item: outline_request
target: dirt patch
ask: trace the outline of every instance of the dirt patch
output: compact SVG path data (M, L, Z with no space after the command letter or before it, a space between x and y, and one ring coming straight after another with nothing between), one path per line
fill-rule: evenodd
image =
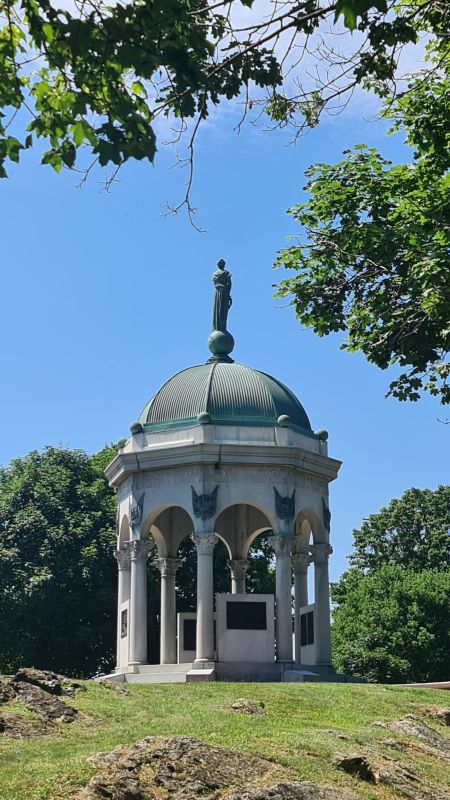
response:
M324 790L311 784L279 783L286 775L284 768L264 759L244 752L209 746L191 737L179 736L165 739L148 737L133 745L116 747L111 753L101 753L89 759L99 770L86 787L74 796L79 800L149 800L155 798L163 798L169 800L225 800L303 800L350 800L351 796L337 790Z

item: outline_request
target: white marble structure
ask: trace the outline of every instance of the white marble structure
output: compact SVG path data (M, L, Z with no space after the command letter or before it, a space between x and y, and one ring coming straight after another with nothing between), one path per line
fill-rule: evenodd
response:
M313 433L306 413L294 394L276 379L231 360L232 336L225 330L214 330L209 341L212 357L205 365L189 368L174 376L153 396L131 428L131 436L105 471L110 483L117 490L118 512L118 535L116 555L119 570L117 676L145 674L147 661L147 559L150 548L156 548L161 577L160 664L169 666L177 662L176 572L179 565L178 548L185 537L192 536L197 552L197 630L194 672L205 666L220 679L221 663L214 663L213 620L213 550L219 538L224 542L229 552L230 593L244 594L248 550L260 533L269 531L276 558L276 586L275 609L276 661L266 667L278 676L300 662L299 609L308 604L308 566L314 568L314 595L315 665L317 672L331 670L328 558L331 553L328 484L337 477L340 462L328 456L326 432ZM295 649L292 644L292 610L295 618Z

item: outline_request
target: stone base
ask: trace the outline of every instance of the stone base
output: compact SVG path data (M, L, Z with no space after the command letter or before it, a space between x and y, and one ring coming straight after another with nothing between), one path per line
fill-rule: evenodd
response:
M347 675L337 674L333 666L323 665L304 665L274 662L267 663L255 662L216 662L206 661L200 662L166 665L140 665L126 668L103 677L122 683L182 683L219 681L224 682L343 682L362 683L365 681Z

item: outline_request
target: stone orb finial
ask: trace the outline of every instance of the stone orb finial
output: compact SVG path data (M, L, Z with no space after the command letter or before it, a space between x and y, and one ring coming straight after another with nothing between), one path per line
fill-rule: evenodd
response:
M291 421L290 417L285 414L283 414L278 417L277 422L278 426L286 428L290 427Z
M142 424L139 422L134 422L130 427L130 431L132 435L135 435L139 433L142 433L144 429L143 428Z
M234 350L234 337L227 331L214 330L210 335L208 339L208 346L210 351L216 356L227 356Z
M203 425L207 424L211 424L212 420L211 415L207 412L203 412L199 414L198 413L197 420L198 423Z
M327 441L329 436L328 431L324 430L326 429L321 429L317 431L316 432L316 436L322 441Z

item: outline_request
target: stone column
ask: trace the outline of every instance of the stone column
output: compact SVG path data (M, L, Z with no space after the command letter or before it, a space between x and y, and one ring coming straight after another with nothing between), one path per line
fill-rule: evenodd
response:
M232 594L244 594L246 590L245 581L246 574L248 567L248 563L247 559L234 559L226 561L231 573L231 590Z
M175 582L176 570L181 566L182 560L178 558L163 557L156 560L161 573L161 599L160 622L160 664L175 664L177 661L176 646L176 593Z
M127 542L126 547L113 552L118 564L118 596L117 619L117 650L116 669L120 668L121 619L121 604L130 598L130 555Z
M131 570L130 603L129 644L130 664L145 664L147 660L147 559L150 548L149 540L132 540L130 544Z
M300 607L308 605L308 567L312 560L312 558L309 553L298 552L293 554L292 559L294 578L294 619L295 641L295 663L301 663L300 652L301 643L300 630Z
M292 625L291 560L292 536L285 534L279 534L269 538L269 542L275 551L276 557L276 642L277 662L293 662Z
M325 542L312 545L310 548L314 564L315 608L314 621L314 629L316 660L317 664L331 665L331 639L328 562L329 556L333 551L331 545Z
M193 538L197 551L197 634L196 661L214 661L214 634L213 611L213 551L218 538L214 533L200 534L194 533Z

